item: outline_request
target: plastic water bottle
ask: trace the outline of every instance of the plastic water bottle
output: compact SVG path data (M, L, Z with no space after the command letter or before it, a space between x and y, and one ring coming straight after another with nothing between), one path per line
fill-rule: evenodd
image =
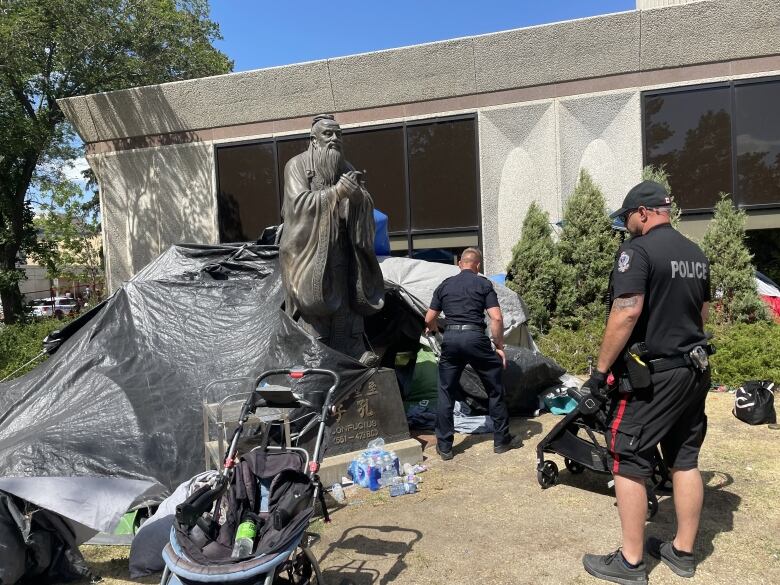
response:
M231 558L235 559L239 559L250 556L252 552L254 544L254 539L256 535L256 525L250 520L245 520L239 524L236 534L234 546L232 551Z
M389 454L383 457L382 462L381 485L384 487L391 485L392 479L396 475L392 460Z
M381 476L382 472L381 461L378 456L375 456L370 459L368 470L368 486L371 491L376 491L380 489Z
M400 462L398 457L395 451L391 451L390 455L395 471L396 476L401 474Z
M346 502L346 497L343 488L340 483L336 482L338 483L334 483L331 489L331 494L338 504L342 504Z

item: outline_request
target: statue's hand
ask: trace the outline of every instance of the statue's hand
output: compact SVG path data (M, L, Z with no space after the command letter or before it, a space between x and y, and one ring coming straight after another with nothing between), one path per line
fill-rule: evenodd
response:
M349 171L341 175L336 185L337 191L340 198L348 197L357 191L360 187L356 176L355 171Z

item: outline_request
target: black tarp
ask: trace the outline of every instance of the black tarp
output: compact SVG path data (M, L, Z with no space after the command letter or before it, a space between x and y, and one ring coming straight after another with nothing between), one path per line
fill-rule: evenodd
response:
M213 381L238 377L253 378L265 369L301 365L338 370L342 380L337 399L368 378L373 371L356 361L325 346L303 332L281 309L284 297L276 247L253 244L174 245L125 284L108 299L51 336L47 345L54 354L35 370L0 387L0 488L73 521L74 529L108 530L135 496L157 484L157 498L203 469L202 404L250 387L222 384L207 389ZM384 258L380 261L387 287L385 308L365 323L374 350L384 358L383 364L392 366L395 351L417 346L423 327L422 317L435 287L442 279L457 273L457 267L399 258ZM516 294L496 284L504 313L506 334L532 343L525 327L525 310ZM304 380L303 392L316 404L323 385ZM57 491L73 496L60 500Z
M224 397L203 394L208 382L224 378L253 377L266 369L300 364L335 369L342 375L341 394L370 376L371 370L356 361L330 349L305 334L281 310L283 295L275 248L244 244L212 246L184 245L172 247L99 306L61 331L62 346L42 365L24 376L0 386L0 472L3 476L40 477L96 476L155 481L170 490L203 468L202 429L202 402ZM226 385L214 389L226 394L237 389Z

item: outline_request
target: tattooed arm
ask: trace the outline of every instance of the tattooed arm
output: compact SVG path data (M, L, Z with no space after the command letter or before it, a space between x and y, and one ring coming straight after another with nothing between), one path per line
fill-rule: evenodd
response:
M614 299L606 327L597 363L597 369L601 372L607 372L625 346L642 311L644 299L644 294L626 294Z

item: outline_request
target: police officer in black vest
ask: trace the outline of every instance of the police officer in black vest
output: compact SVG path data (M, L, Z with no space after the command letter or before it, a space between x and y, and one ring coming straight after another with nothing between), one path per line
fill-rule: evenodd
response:
M425 319L428 332L438 332L437 319L441 311L445 314L446 324L439 363L439 378L438 409L436 426L437 450L442 460L450 460L453 456L452 449L454 429L453 407L460 391L460 377L466 365L470 364L481 380L489 399L488 409L494 425L494 453L502 453L521 446L523 440L508 433L508 413L502 381L502 372L506 365L503 343L503 318L495 291L491 282L479 273L482 257L481 252L475 248L467 248L462 254L458 265L461 270L460 274L444 280L435 291ZM490 326L495 350L486 334L484 315L486 310L490 319Z
M623 244L612 272L612 305L595 370L583 387L599 400L609 400L607 443L622 528L623 548L605 556L586 554L582 561L589 574L616 583L648 583L643 557L645 524L647 508L646 481L653 475L654 457L658 444L672 477L677 524L676 536L667 543L651 536L646 543L648 553L662 560L678 575L692 577L695 571L693 552L703 501L703 483L698 468L698 454L706 432L705 400L710 384L708 357L710 350L703 330L710 298L710 264L699 247L676 231L670 224L671 200L663 185L647 180L632 188L614 217L621 216L632 238ZM615 378L608 388L609 370Z

